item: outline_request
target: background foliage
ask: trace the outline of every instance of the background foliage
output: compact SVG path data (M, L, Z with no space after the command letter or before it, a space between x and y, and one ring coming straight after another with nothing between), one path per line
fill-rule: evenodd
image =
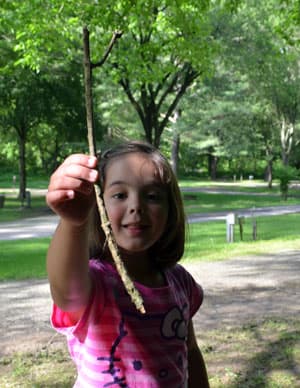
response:
M268 0L260 4L255 1L180 0L146 1L119 0L113 3L106 1L26 1L2 0L0 11L0 144L0 167L19 175L20 195L24 195L27 184L27 172L42 170L48 175L69 152L86 152L85 119L82 56L82 28L86 25L90 30L92 58L96 63L105 51L114 31L123 31L122 36L104 67L94 73L95 122L99 147L121 139L136 138L146 139L162 149L169 156L175 170L181 175L207 176L211 178L248 176L263 177L272 185L274 162L294 167L295 177L300 165L299 126L299 1Z

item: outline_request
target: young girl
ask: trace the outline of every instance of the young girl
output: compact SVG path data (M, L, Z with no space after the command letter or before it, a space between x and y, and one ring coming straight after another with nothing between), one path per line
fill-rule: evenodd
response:
M148 144L139 142L129 142L109 150L101 156L98 173L96 158L76 153L68 157L51 177L46 203L60 216L60 222L49 248L47 260L48 275L54 304L51 320L55 329L66 335L71 356L76 364L78 373L75 387L181 388L186 387L209 387L205 365L195 337L192 318L202 303L203 295L201 288L178 262L183 255L185 235L185 220L182 202L176 179L167 161L160 152ZM99 216L95 206L94 183L100 180L107 214L126 269L143 298L146 314L139 313L132 303L116 270L100 226Z

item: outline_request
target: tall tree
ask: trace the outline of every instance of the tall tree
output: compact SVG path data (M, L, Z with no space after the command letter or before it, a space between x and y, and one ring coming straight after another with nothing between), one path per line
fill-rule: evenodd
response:
M282 33L282 23L287 20L286 2L277 0L270 0L259 4L252 2L243 7L239 14L224 27L226 32L228 52L231 54L227 63L235 67L237 63L248 76L252 92L257 99L261 98L269 101L277 118L278 138L281 144L282 160L283 164L288 164L289 159L296 136L295 130L296 122L299 118L300 91L299 93L300 82L299 46L292 44L293 38L285 39ZM275 8L280 5L281 15Z
M72 55L72 47L78 47L82 25L87 25L91 34L92 53L96 59L106 46L114 30L123 30L123 36L110 60L111 68L105 72L105 76L110 77L122 87L141 121L147 141L159 146L162 133L180 100L194 80L208 72L211 66L211 60L217 49L211 35L211 27L208 13L211 7L222 6L226 9L231 9L238 1L181 0L145 1L118 0L113 3L106 1L72 1L64 2L53 0L42 1L38 0L32 1L26 0L22 2L13 1L9 2L16 18L20 20L17 26L17 39L15 48L21 55L20 64L28 64L41 69L54 58ZM101 70L100 79L104 76L104 71Z
M0 120L2 127L6 130L11 130L15 131L18 143L20 187L19 196L22 201L25 199L26 189L26 143L29 131L37 124L41 116L41 100L43 93L43 87L37 75L29 69L20 69L14 72L14 77L8 78L0 77L1 93L1 109L3 113Z
M78 134L84 129L84 115L81 79L81 63L67 63L64 67L56 62L53 66L51 73L39 72L27 65L19 66L15 65L19 59L18 53L14 52L14 44L15 32L13 28L1 31L0 48L0 109L1 113L0 120L0 127L2 131L12 131L15 135L18 145L19 175L19 196L22 201L26 198L26 145L36 129L43 123L45 127L51 128L53 133L49 132L48 144L53 140L56 129L60 126L60 137L61 141L79 138ZM41 140L41 134L37 137Z
M227 161L231 166L235 173L240 173L244 166L245 157L249 159L254 157L259 146L253 147L254 142L258 143L258 134L254 129L252 123L253 117L252 106L253 102L249 97L249 84L246 77L241 75L238 70L230 69L226 69L223 62L219 61L217 65L215 74L209 78L205 79L200 88L196 85L190 90L184 103L181 105L183 110L182 119L180 123L182 138L191 148L197 147L199 156L205 154L207 161L207 169L211 179L216 179L218 171L218 165Z

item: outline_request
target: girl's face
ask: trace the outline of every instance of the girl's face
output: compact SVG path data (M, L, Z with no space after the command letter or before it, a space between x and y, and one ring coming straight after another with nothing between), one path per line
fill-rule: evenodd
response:
M106 169L106 177L104 187L104 200L108 217L111 223L112 230L118 246L128 252L144 252L156 242L161 236L165 229L168 216L168 202L166 189L161 183L155 166L151 159L148 155L141 153L131 153L113 159L108 165Z

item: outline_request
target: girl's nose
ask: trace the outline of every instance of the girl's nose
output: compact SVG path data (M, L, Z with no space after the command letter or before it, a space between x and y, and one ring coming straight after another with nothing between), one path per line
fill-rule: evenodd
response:
M133 198L132 198L130 202L129 209L131 214L135 213L137 214L141 214L143 211L143 202L141 198L137 197Z
M144 211L142 211L142 207L140 206L131 206L130 209L130 213L132 214L137 213L135 214L140 214Z
M142 213L142 210L139 208L132 208L131 210L130 208L130 213L133 214L133 213L140 214Z

